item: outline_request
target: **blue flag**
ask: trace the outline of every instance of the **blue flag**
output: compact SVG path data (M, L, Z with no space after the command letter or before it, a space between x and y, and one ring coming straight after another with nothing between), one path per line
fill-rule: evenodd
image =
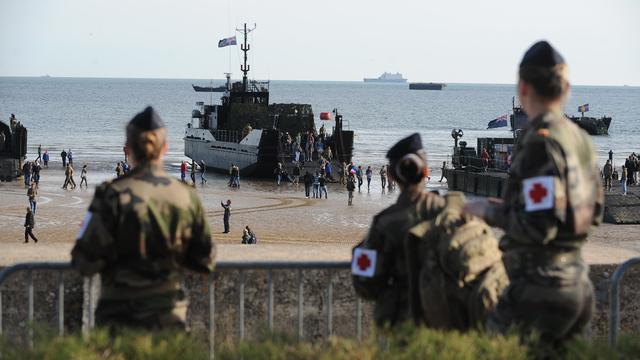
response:
M505 114L489 122L488 125L487 129L489 129L503 127L507 126L508 124L507 122L508 116Z
M235 45L237 44L236 40L236 36L234 36L232 37L226 38L219 41L218 44L218 48L227 47L225 46Z

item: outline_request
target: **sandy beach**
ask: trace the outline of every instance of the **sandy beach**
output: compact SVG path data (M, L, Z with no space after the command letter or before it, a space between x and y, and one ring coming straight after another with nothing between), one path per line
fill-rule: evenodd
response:
M364 184L362 193L356 193L353 206L348 208L346 191L336 184L329 184L329 199L305 199L303 185L297 187L284 183L279 187L272 181L243 181L241 190L230 190L226 185L226 177L208 173L208 183L202 187L198 184L197 190L205 206L215 242L218 246L218 260L236 261L247 260L349 260L351 247L364 236L374 215L396 200L397 193L381 194L377 181L372 183L372 191L368 193ZM29 261L67 261L83 216L93 195L95 185L110 178L110 174L89 172L89 189L62 190L61 185L64 179L62 169L57 166L42 170L34 234L41 240L37 244L24 242L24 216L28 203L23 182L0 183L0 266ZM592 264L605 264L618 263L634 256L640 256L640 226L604 224L594 230L584 251L586 260ZM231 233L223 234L221 200L232 200ZM248 224L258 234L259 242L257 246L240 246L242 230ZM429 187L444 189L435 180Z

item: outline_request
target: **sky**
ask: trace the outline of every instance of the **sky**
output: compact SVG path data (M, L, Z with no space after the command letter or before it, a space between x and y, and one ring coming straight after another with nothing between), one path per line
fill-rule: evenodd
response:
M250 77L256 79L358 81L365 77L375 77L384 72L400 72L411 81L462 83L514 83L518 64L525 50L537 40L547 39L560 51L569 65L571 82L580 85L640 85L640 0L505 0L461 1L401 0L389 1L367 0L173 0L0 0L0 76L32 76L97 77L219 79L229 70L239 78L240 47L217 48L218 39L240 34L234 30L245 22L258 25L249 37Z

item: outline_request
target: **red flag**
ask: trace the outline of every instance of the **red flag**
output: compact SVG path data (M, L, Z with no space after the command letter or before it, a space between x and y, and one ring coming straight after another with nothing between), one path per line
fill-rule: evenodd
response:
M332 120L332 116L331 112L320 112L320 120Z

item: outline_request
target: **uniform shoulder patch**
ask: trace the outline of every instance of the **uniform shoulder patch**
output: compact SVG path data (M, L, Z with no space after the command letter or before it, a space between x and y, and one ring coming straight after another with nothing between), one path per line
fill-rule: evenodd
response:
M359 248L354 249L351 269L353 275L365 277L373 277L375 273L377 254L376 250Z
M552 209L554 208L554 176L539 176L526 179L523 180L523 194L525 202L525 211L529 212Z
M544 137L548 137L550 134L550 133L549 129L546 128L542 128L537 130L537 135Z

